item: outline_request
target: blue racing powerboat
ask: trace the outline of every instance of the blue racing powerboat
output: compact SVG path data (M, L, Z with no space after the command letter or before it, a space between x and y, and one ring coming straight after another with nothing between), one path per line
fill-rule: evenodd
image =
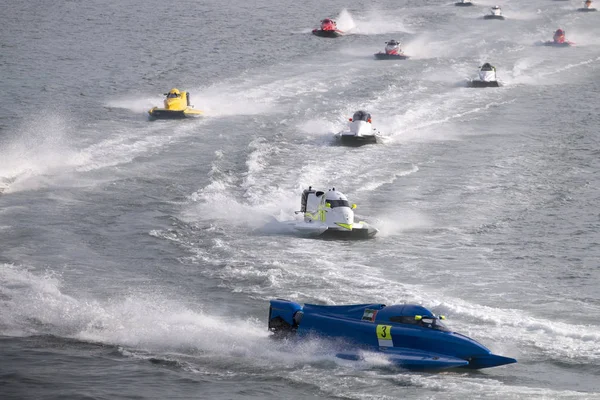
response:
M435 315L425 307L411 304L385 306L384 304L366 304L331 306L307 304L303 306L297 303L282 299L270 300L268 327L276 338L295 336L304 337L311 335L339 339L348 345L336 357L352 360L361 360L361 351L374 351L383 353L391 362L403 368L415 370L443 369L461 367L472 369L488 368L518 362L513 358L492 354L490 350L474 340L449 330L442 322L444 317Z

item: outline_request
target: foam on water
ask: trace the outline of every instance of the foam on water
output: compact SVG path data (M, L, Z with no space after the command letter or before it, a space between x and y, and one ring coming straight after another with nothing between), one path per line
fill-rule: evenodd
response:
M60 182L65 185L67 180L59 179L62 175L95 170L127 163L139 156L192 133L204 122L200 120L196 121L188 121L184 124L172 125L173 121L158 121L136 130L128 130L116 125L111 135L78 150L73 143L76 134L66 128L67 120L58 114L50 115L43 113L38 117L33 119L22 127L15 129L16 134L0 152L3 162L0 166L1 187L5 193L33 190ZM77 135L84 135L88 132L84 130L77 133ZM73 180L72 185L78 184Z
M366 35L377 35L399 33L414 33L413 31L407 28L400 18L394 15L390 15L384 12L374 10L370 10L364 15L362 15L353 20L353 24L352 33L356 33ZM347 18L353 18L348 15L343 17Z
M14 135L0 151L0 157L2 161L0 165L0 178L2 178L5 193L26 190L31 190L45 185L45 180L39 177L43 175L51 175L68 168L75 166L80 162L77 152L71 145L71 137L73 133L69 131L67 119L58 113L49 111L41 113L13 131Z
M191 310L183 304L160 293L154 292L149 293L137 292L122 297L104 301L84 298L77 294L69 295L63 293L61 278L50 271L42 276L18 266L2 264L0 268L2 311L2 334L40 335L47 334L75 338L86 341L108 343L155 350L194 349L198 348L217 352L242 351L247 347L247 343L266 338L267 333L263 326L258 326L256 322L242 321L235 323L203 313L201 309Z
M343 9L340 13L335 19L338 29L343 30L341 31L347 32L352 31L355 27L356 29L356 24L352 16L348 11L347 9Z
M122 97L121 96L113 97L106 101L106 107L115 108L120 108L129 110L147 117L147 112L155 106L162 107L164 97L151 96L140 94L135 94Z
M426 59L442 57L454 57L461 54L464 50L464 46L458 42L445 40L443 41L431 34L424 33L426 34L421 34L409 40L403 47L404 53L415 59Z

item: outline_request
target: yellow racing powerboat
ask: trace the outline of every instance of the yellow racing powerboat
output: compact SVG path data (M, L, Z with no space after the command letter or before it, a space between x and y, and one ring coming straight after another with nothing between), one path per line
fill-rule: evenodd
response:
M173 88L167 93L165 93L166 98L164 100L164 108L155 107L148 111L150 119L178 119L199 117L203 115L203 111L194 109L190 102L190 96L189 92L183 91Z

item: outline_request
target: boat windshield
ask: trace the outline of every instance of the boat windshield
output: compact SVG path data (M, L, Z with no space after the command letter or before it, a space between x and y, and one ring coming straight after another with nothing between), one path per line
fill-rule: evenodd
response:
M328 200L327 202L329 203L331 208L340 207L350 207L350 206L347 200Z
M415 316L394 316L389 319L392 322L415 325L425 328L443 331L450 331L443 323L439 318L435 317L424 316L420 319L416 319Z
M167 96L167 98L177 98L181 96L180 94L174 93L168 93Z

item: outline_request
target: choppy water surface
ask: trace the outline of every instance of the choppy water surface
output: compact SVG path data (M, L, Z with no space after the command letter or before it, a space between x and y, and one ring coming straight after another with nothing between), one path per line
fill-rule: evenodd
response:
M59 2L51 6L38 0L5 6L0 32L0 87L5 98L0 113L0 393L2 399L130 398L293 399L326 398L369 399L559 398L600 399L600 256L598 100L600 90L600 15L575 13L578 2L505 2L506 21L483 21L489 3L463 10L438 0L422 2L217 2L108 1L103 3ZM324 340L297 344L272 342L265 327L269 299L275 297L325 304L418 302L448 316L451 327L480 341L496 353L517 358L518 364L476 372L410 373L393 367L377 356L358 363L337 359ZM280 234L275 221L293 218L302 188L338 188L358 204L358 213L382 231L375 240L352 243L304 239ZM332 133L343 129L350 114L358 108L369 109L385 143L354 150L331 146ZM173 86L189 90L196 107L207 111L203 120L148 122L145 114ZM503 88L481 90L463 87L485 60L497 66ZM355 33L333 41L314 37L309 32L324 17L337 17L341 28ZM377 62L371 58L391 37L402 41L410 61ZM534 46L535 41L548 40L559 26L577 46L565 50Z

